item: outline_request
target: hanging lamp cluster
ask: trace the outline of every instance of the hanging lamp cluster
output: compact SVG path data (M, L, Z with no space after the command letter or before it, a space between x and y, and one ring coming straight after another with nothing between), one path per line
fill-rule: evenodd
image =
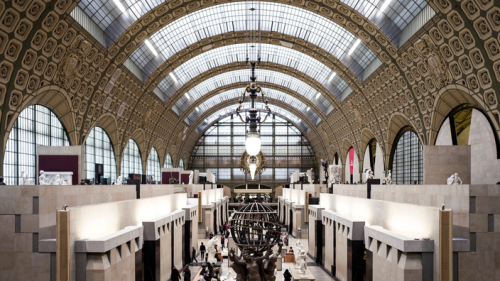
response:
M250 156L248 162L250 173L253 180L259 164L259 160L257 156L261 149L261 141L258 128L258 125L265 122L271 111L268 105L269 100L265 98L265 94L260 87L257 86L255 72L256 67L259 66L261 59L261 39L260 16L261 12L260 5L260 1L257 2L257 7L248 8L248 0L246 2L246 65L250 66L251 72L250 81L250 85L246 87L242 94L236 113L242 122L249 125L249 129L247 131L245 142L246 153ZM262 97L262 102L264 103L267 114L263 120L258 116L258 112L256 108L256 99L260 93ZM249 110L249 115L245 119L240 115L240 111L245 100L247 93L251 103L251 107ZM256 22L256 26L248 26L251 25L255 25Z

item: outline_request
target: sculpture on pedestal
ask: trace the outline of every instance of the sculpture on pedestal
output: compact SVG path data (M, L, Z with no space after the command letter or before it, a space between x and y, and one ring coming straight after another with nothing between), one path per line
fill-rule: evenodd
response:
M328 162L323 160L322 158L321 160L321 164L323 168L324 172L325 181L328 183L329 174L328 171Z
M208 242L207 247L207 261L210 262L216 262L216 260L215 255L216 251L215 247L217 246L217 239L218 238L214 237Z
M335 184L341 183L341 173L342 169L341 165L331 165L329 166L330 172L330 183Z
M374 178L373 171L372 172L371 168L367 168L369 169L366 169L364 173L365 175L365 179L364 183L368 183L366 182L370 179L373 179Z
M119 176L116 181L115 185L122 185L122 176Z
M48 182L46 180L46 176L43 174L45 173L44 170L40 170L39 183L39 185L48 185Z
M304 250L300 250L300 252L297 256L298 261L297 262L299 265L299 269L298 271L301 275L301 277L306 277L307 275L307 264L306 259L307 261L306 253Z
M391 169L390 171L389 169L388 174L385 178L384 180L385 184L390 185L392 185L392 178Z
M61 177L58 173L56 176L55 185L69 185L66 179L62 178L61 180Z
M193 184L194 173L195 172L191 171L189 177L189 183L187 184Z
M34 185L33 181L30 177L29 173L24 174L26 173L23 171L21 172L21 176L23 180L23 185Z
M450 185L462 185L462 181L460 177L458 177L458 173L455 173L451 175L447 180L447 184Z
M229 257L233 263L231 266L237 274L237 281L275 281L274 271L276 267L276 263L282 246L280 239L281 234L279 220L276 212L269 207L260 203L253 203L244 205L237 210L230 221L230 231L234 241L242 253L239 257L235 256L234 249L230 249Z

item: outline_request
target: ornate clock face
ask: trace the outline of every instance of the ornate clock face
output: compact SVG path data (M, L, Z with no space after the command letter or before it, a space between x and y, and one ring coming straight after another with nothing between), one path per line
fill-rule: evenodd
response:
M438 59L434 56L430 56L428 59L428 63L431 68L439 75L441 74L441 72L439 68L439 64Z

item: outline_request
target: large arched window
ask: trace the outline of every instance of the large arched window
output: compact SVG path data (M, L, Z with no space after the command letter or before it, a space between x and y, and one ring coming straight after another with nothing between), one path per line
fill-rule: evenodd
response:
M114 150L109 137L105 130L100 127L94 127L91 131L85 143L85 174L86 179L93 179L95 176L95 164L103 164L104 170L104 178L110 178L110 182L108 184L115 181L117 177L117 172L115 155Z
M401 131L396 139L396 146L394 150L392 161L392 179L395 184L414 184L415 179L418 184L423 184L423 151L421 143L416 133L411 128L401 129Z
M146 171L147 169L147 175L151 175L153 181L161 181L161 168L158 154L156 149L153 147L148 158L147 166Z
M123 179L127 179L129 174L142 174L142 160L138 145L133 139L130 139L125 149L123 154L123 158L121 168L121 174Z
M170 154L168 153L165 160L164 164L164 168L173 168L173 164L172 159Z
M261 150L266 158L267 169L261 174L254 176L256 180L262 182L281 182L285 184L289 183L291 174L298 170L304 173L313 168L313 178L316 177L317 166L314 153L305 135L289 121L276 115L272 115L263 123L259 127L262 145ZM202 172L209 170L217 174L217 182L245 182L250 181L250 175L245 175L240 168L241 155L245 152L245 136L249 125L240 122L236 115L231 115L216 122L204 132L197 142L191 155L189 169L198 170ZM259 112L263 120L265 113Z
M10 185L23 184L21 180L21 172L28 173L33 182L37 183L36 166L36 145L53 146L70 146L69 139L65 130L59 119L51 110L44 106L40 105L32 105L23 110L15 122L9 135L4 156L4 168L3 173L6 184Z
M184 169L184 163L183 159L180 159L179 165L179 169L180 167L183 172Z

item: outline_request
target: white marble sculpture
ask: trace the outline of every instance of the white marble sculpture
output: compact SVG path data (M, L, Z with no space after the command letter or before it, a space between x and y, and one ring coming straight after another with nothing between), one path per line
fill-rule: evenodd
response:
M61 177L58 173L55 178L55 185L68 185L68 183L67 179L63 178L61 178Z
M458 173L455 173L451 175L447 180L447 184L450 185L462 185L462 181L460 177L458 177Z
M23 171L21 172L21 176L23 180L23 185L34 185L33 181L30 177L29 173L24 174L26 173Z
M307 177L309 184L313 184L313 181L310 175L308 174L307 173Z
M39 183L39 185L48 185L48 184L45 174L44 170L40 170Z
M330 172L329 173L329 183L332 184L336 184L341 182L341 173L342 169L341 165L329 165Z
M191 171L189 177L189 184L193 184L194 173L195 172Z
M217 239L218 238L214 237L208 242L207 246L206 251L207 249L207 256L208 260L207 261L211 263L214 262L216 262L215 254L216 252L215 247L217 244Z
M307 275L307 261L306 252L303 250L302 249L298 255L299 262L298 260L299 266L298 272L301 274L301 277L306 277Z
M115 185L122 185L122 176L119 176L116 181Z
M299 240L297 238L295 247L294 252L294 253L296 264L294 268L298 269L299 267L300 269L299 255L303 248L303 246Z
M277 244L272 247L273 255L279 256L281 253L279 253L279 248L280 248L278 244Z
M373 171L372 172L371 168L369 168L365 170L364 175L365 180L364 183L365 183L369 180L367 179L372 179L374 178Z
M385 184L390 185L392 185L392 174L390 169L388 172L388 174L385 178L384 180Z

